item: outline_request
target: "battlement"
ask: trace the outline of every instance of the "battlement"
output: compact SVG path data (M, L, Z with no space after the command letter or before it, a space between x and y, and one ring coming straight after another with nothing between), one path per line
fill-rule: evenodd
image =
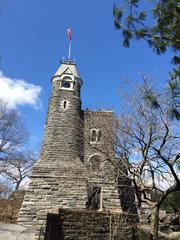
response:
M109 116L113 116L114 115L114 111L110 110L101 109L97 110L93 110L88 109L84 110L83 111L84 115L94 115Z

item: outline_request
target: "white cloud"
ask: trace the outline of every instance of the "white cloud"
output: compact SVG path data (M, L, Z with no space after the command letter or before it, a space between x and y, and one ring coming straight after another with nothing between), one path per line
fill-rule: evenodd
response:
M12 108L16 108L17 105L22 105L27 104L31 105L36 108L39 107L39 96L41 92L41 87L37 85L31 84L27 82L24 80L16 79L12 79L5 76L4 76L2 72L0 70L0 100L4 101L2 102L7 102L9 107Z

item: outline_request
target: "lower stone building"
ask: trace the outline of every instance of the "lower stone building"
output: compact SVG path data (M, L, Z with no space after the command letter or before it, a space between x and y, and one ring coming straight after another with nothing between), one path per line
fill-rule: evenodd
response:
M134 197L133 190L130 183L119 178L118 172L115 166L113 122L114 118L113 112L104 110L94 111L81 109L81 96L80 98L81 87L83 83L76 67L76 63L69 61L63 61L52 79L52 94L50 98L46 122L43 144L40 158L35 165L33 169L28 189L25 195L22 207L19 216L18 223L36 229L35 239L45 239L45 230L47 227L48 216L52 214L59 216L59 209L67 209L83 211L93 211L107 213L122 213L123 211L135 213ZM66 238L69 239L82 239L80 238Z
M19 216L19 211L21 207L24 197L25 191L23 190L16 190L10 195L8 199L0 199L0 223L15 223L17 222L18 214Z

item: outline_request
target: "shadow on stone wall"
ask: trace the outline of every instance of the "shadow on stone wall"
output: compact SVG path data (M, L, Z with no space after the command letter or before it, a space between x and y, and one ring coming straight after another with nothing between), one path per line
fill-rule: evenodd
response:
M47 217L47 221L46 225L45 234L44 240L64 240L64 236L62 226L63 226L63 222L60 221L59 216L58 214L52 214L48 213Z

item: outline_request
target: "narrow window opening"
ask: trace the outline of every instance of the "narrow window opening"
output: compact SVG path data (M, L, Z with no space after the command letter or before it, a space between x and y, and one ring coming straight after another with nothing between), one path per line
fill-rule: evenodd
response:
M97 141L100 141L101 139L102 134L101 130L98 130L97 133Z
M63 108L66 109L67 105L67 101L64 101L63 104Z
M101 187L97 186L94 186L92 185L88 187L87 200L87 208L89 209L96 210L101 209Z
M94 142L96 141L96 130L92 130L91 133L91 141Z

